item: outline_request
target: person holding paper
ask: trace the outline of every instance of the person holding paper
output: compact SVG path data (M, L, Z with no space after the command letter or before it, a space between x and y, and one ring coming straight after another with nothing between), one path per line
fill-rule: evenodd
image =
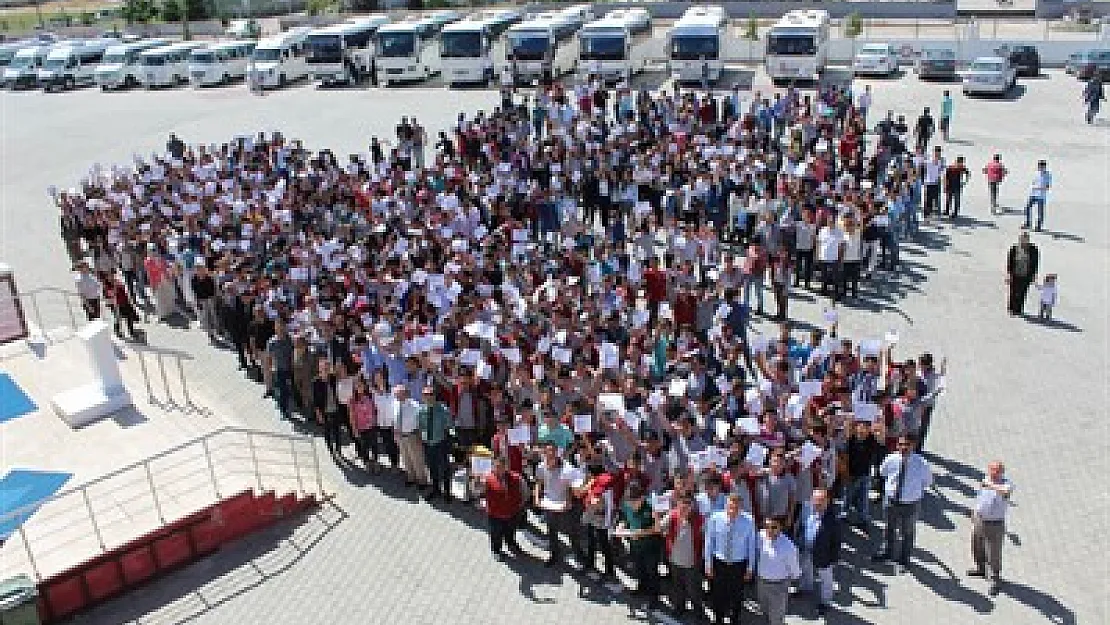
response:
M706 577L711 580L712 606L716 624L723 625L727 617L732 625L739 625L744 601L744 583L752 580L758 544L755 525L750 515L741 512L741 498L733 493L729 498L726 510L712 514L706 523L703 559Z
M804 592L815 591L818 616L824 616L832 599L835 588L833 568L838 561L842 538L839 515L831 504L829 490L822 488L814 490L810 501L803 505L794 536L795 541L800 550L802 575L799 589Z
M687 607L692 605L694 618L699 619L705 616L705 608L703 600L702 581L705 521L699 512L693 497L685 492L672 502L674 508L661 517L660 528L665 540L665 551L670 579L669 599L672 607L681 619L691 612Z
M571 485L565 474L565 463L560 455L558 447L552 442L546 442L542 449L542 460L536 469L536 481L533 494L534 505L542 511L547 528L547 536L549 556L544 565L552 568L562 562L563 547L559 535L565 535L571 543L573 549L577 552L577 541L570 512L572 502L571 495Z
M549 442L555 445L559 450L562 453L569 449L574 440L574 432L559 420L557 414L553 411L549 409L545 412L543 421L537 428L536 442L539 444L545 444Z
M633 575L638 584L633 594L644 598L652 605L657 604L660 591L658 570L660 553L660 537L653 510L646 497L647 492L644 486L638 482L632 482L627 486L625 499L621 505L621 521L618 527L618 535L629 539L629 553L632 560Z
M900 550L897 555L897 562L902 567L908 566L914 543L915 529L921 501L927 488L932 484L933 478L928 462L921 456L913 452L916 441L913 435L905 434L898 439L897 452L889 454L884 460L880 468L880 474L884 479L884 499L886 506L886 523L884 549L874 556L873 560L880 562L888 561L895 556L895 538L900 536Z
M598 551L602 554L604 580L608 582L616 581L613 549L609 533L614 524L616 510L615 501L615 490L619 484L615 476L605 470L602 464L593 463L587 465L588 479L583 488L582 500L583 504L582 521L586 531L586 546L584 566L588 569L587 574L591 579L597 579L596 558ZM601 455L600 450L594 450L597 455Z
M514 554L520 555L524 552L515 538L519 517L524 505L524 494L526 487L520 474L510 470L503 457L494 457L492 470L484 479L484 494L489 528L490 544L494 557L504 557L503 546L507 545Z

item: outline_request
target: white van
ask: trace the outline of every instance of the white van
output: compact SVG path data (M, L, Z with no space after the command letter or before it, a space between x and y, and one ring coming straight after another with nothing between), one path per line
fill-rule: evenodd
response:
M52 46L47 44L33 44L18 51L3 72L3 82L5 86L11 89L31 88L38 85L38 71L43 65Z
M188 61L191 51L202 46L200 42L183 42L151 49L141 53L142 71L140 78L143 84L147 89L166 86L173 86L188 83Z
M189 77L194 86L222 85L245 79L249 69L250 60L256 44L248 39L214 44L191 50L189 62Z
M573 39L577 29L559 14L541 14L535 18L516 24L507 31L506 56L506 66L517 83L541 79L547 75L555 78L573 71L577 51Z
M252 86L264 89L285 86L289 83L304 79L308 76L308 67L306 63L304 45L307 35L313 29L306 27L297 27L276 36L260 40L256 46L252 56L252 68L249 75L249 80Z
M108 47L102 60L94 72L96 83L104 90L128 88L138 86L141 82L140 78L142 70L141 53L147 50L168 45L167 40L152 39Z
M620 13L614 17L608 16L585 25L578 33L579 50L578 74L584 77L597 76L607 82L627 81L646 68L647 57L645 44L650 41L649 31L642 28L637 21L637 16Z
M386 86L401 81L425 80L440 72L441 68L439 55L440 49L436 37L439 29L429 18L383 25L377 32L377 49L376 62L379 83Z
M51 50L38 73L38 85L49 92L56 87L69 90L81 85L91 85L95 83L95 70L102 60L109 45L106 41L87 41L56 47Z

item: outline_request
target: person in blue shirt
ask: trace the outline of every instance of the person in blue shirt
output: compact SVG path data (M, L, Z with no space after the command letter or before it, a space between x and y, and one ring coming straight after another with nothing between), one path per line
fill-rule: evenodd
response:
M752 581L758 545L756 528L751 516L741 510L741 496L733 492L728 498L725 509L709 515L704 532L704 563L706 579L710 579L712 606L717 623L723 623L726 615L734 625L740 623L740 615L744 601L744 583Z
M941 105L940 120L940 129L942 137L945 142L949 141L951 120L953 111L953 101L949 91L944 89Z

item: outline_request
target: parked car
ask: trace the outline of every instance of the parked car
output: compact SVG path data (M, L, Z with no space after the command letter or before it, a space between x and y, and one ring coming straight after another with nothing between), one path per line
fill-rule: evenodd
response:
M979 57L974 60L967 70L963 72L962 90L965 95L978 94L988 94L1003 95L1009 92L1016 84L1016 70L1005 57Z
M956 66L956 56L955 51L949 48L924 48L915 61L915 71L920 79L929 79L952 80L957 79Z
M1076 63L1073 73L1076 77L1082 80L1087 80L1098 74L1105 80L1110 78L1110 50L1104 49L1099 50L1089 50L1084 52L1082 57Z
M236 19L230 21L224 35L237 39L258 39L261 34L261 26L255 19Z
M1010 63L1019 75L1035 77L1040 75L1040 67L1041 63L1039 53L1036 47L1032 45L1015 45L1010 48L1008 56Z
M892 76L898 72L898 53L891 44L865 44L854 56L852 69L855 75L862 75L866 74Z

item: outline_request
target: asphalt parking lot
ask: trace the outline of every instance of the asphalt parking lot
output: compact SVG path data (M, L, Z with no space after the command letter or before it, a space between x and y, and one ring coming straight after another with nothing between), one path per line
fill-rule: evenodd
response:
M853 537L829 623L902 623L1093 624L1107 622L1105 530L1109 507L1104 478L1107 474L1108 318L1110 120L1084 125L1077 80L1055 71L1037 79L1023 79L1008 98L964 98L958 84L922 83L914 77L856 80L874 89L874 117L889 109L913 119L924 105L939 108L942 90L953 90L956 111L947 156L964 155L975 175L965 195L964 218L925 227L921 238L904 252L906 270L840 315L845 334L880 336L890 327L900 330L902 357L928 350L949 360L949 387L930 436L937 481L918 531L917 564L900 577L864 561L869 548L862 536ZM592 593L582 580L521 564L511 569L489 560L484 534L470 526L474 515L439 513L329 468L346 519L276 573L238 593L220 565L204 564L115 602L82 620L89 623L181 622L183 599L196 585L221 585L194 605L191 623L503 623L624 623L630 615L619 599ZM218 143L245 133L277 130L340 154L365 152L370 135L390 136L401 115L416 116L431 132L447 127L459 114L497 105L495 90L448 90L431 85L392 89L318 89L304 84L258 97L240 87L103 94L93 88L62 94L0 92L0 260L14 265L21 286L70 286L71 279L46 187L74 185L94 162L109 166L162 148L170 131L190 142ZM1047 159L1055 178L1044 233L1036 234L1043 270L1060 274L1060 299L1055 322L1045 324L1006 317L1003 272L1006 250L1016 238L1035 160ZM981 470L993 458L1003 458L1018 489L1005 549L1005 586L1000 597L988 598L985 585L962 575L970 564L968 511ZM286 431L254 387L234 372L234 358L210 350L202 332L151 327L149 340L193 353L190 372L200 393L217 396L249 426ZM992 153L1001 153L1013 174L1000 195L1007 214L991 217L979 168ZM795 317L817 323L823 303L804 293L790 307ZM763 73L735 67L733 76L750 76L750 91L772 91ZM798 603L788 622L815 622L812 608ZM255 544L246 555L231 551L225 558L265 556L266 547Z

